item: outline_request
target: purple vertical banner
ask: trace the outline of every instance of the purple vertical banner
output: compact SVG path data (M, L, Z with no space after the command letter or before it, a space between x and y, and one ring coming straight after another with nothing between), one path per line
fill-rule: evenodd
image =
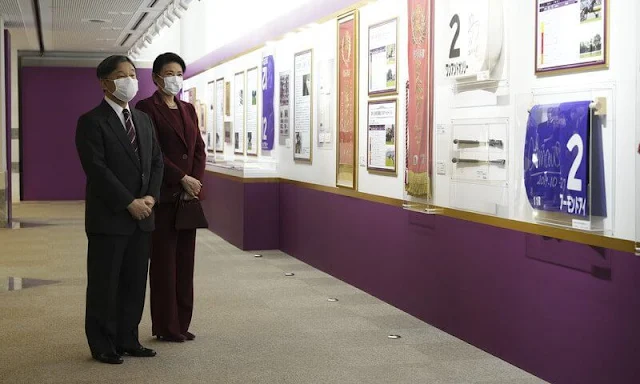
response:
M11 98L12 94L11 79L11 38L9 29L4 29L4 46L5 50L4 54L5 62L5 98L6 134L7 176L6 201L7 199L7 222L10 228L11 227L12 219L12 177L13 173L12 160L12 154L11 150L12 146L12 134Z
M272 55L269 55L263 58L262 67L262 99L263 103L262 110L262 150L271 151L274 146L274 138L275 134L274 127L274 82L274 60Z

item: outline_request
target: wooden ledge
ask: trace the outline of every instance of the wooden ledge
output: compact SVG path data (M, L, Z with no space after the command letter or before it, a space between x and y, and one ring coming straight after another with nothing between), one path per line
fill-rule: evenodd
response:
M578 243L591 246L604 248L631 253L635 253L636 245L633 241L559 227L502 218L478 213L442 207L432 207L442 210L441 216L453 218L490 226ZM240 183L280 183L292 185L303 188L373 202L402 208L404 201L397 199L369 194L349 189L321 185L281 178L245 178L228 175L212 171L207 171L221 178L230 180Z

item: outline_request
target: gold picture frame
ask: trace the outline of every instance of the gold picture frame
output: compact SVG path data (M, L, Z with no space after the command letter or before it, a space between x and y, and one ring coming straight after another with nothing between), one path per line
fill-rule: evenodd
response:
M336 123L338 132L336 142L336 187L357 190L358 186L358 164L357 160L359 148L358 141L359 107L359 50L359 11L355 9L338 17L337 22L336 59L337 82L338 86ZM350 164L340 164L343 151L341 140L343 122L353 124L353 137L351 147L346 149L352 151ZM352 90L347 92L346 99L351 99L351 103L347 100L343 100L343 85L342 77L348 73L344 71L343 65L353 65L348 77L352 78ZM353 116L345 118L340 107L351 104ZM352 33L341 35L341 26L352 21L354 27L349 29Z
M231 81L226 81L224 85L224 106L225 116L227 117L231 117L231 105L232 101L231 96Z

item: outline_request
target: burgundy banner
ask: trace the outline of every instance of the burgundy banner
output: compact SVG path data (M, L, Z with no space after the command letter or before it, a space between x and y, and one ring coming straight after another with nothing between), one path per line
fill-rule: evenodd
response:
M344 21L338 20L338 68L339 78L338 85L339 95L338 103L339 107L338 124L338 166L337 185L355 189L355 169L354 158L356 146L355 139L355 118L357 101L355 96L357 73L356 69L357 23L357 12L351 16L344 17Z
M408 39L409 87L407 114L408 133L407 140L407 160L408 170L406 190L409 195L431 199L432 148L433 77L433 62L432 58L433 42L432 34L433 16L433 0L408 0L408 12L409 22Z

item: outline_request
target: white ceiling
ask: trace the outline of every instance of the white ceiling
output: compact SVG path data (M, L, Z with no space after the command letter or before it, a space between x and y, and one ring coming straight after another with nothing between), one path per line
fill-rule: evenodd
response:
M41 15L44 52L115 52L126 53L154 23L158 18L175 0L0 0L0 15L5 21L5 27L10 29L12 34L12 46L22 50L40 50L34 6L34 2L39 5ZM191 1L182 1L187 4Z

